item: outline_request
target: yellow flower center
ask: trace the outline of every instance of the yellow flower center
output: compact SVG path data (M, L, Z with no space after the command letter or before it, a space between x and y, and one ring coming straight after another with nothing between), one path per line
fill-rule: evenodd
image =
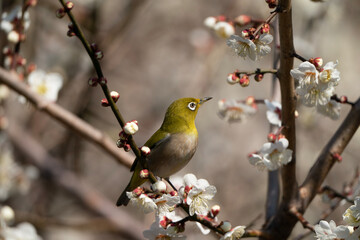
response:
M41 95L45 95L48 90L47 86L45 84L41 84L37 86L36 91Z

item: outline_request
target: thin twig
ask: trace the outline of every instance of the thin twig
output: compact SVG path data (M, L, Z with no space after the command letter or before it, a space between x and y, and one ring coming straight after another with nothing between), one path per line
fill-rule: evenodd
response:
M16 74L12 74L6 70L0 67L0 83L4 84L21 95L22 95L38 108L41 111L49 115L58 121L82 136L86 139L96 144L106 152L112 156L121 164L129 168L133 162L132 157L120 150L116 147L113 140L97 129L93 127L70 112L55 103L50 102L38 95L32 91L22 82L18 78Z
M290 213L294 214L295 217L296 215L296 217L300 222L303 226L303 227L312 231L313 232L315 232L314 227L304 218L303 214L302 214L294 207L290 209Z

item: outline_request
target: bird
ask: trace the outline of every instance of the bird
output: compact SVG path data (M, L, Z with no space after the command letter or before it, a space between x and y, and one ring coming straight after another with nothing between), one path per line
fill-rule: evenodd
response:
M150 153L147 157L147 164L149 169L155 176L167 179L172 175L186 166L193 156L197 148L198 142L198 133L195 124L195 119L199 109L202 104L213 98L211 97L205 97L200 99L196 98L181 98L173 102L168 108L161 126L150 138L144 145L150 148ZM130 200L127 196L126 192L131 192L139 186L143 184L147 180L140 177L140 172L142 169L139 158L136 158L131 168L133 174L129 183L118 199L116 205L119 206L123 205L126 206Z

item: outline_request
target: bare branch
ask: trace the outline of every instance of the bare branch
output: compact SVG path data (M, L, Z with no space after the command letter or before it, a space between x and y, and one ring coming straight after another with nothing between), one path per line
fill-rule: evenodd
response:
M38 167L40 171L50 177L50 179L69 192L80 199L85 205L97 213L105 217L111 221L114 226L131 239L141 239L143 226L130 215L116 208L112 201L110 201L103 196L97 191L83 180L70 171L63 168L59 161L47 153L45 149L29 135L20 129L13 125L8 128L8 133L15 147L28 156L31 163Z
M317 160L312 167L300 189L301 197L303 201L303 206L306 208L310 203L317 193L321 185L331 169L337 160L333 156L334 152L335 153L341 154L359 127L360 123L360 97L355 103L346 118L320 154Z

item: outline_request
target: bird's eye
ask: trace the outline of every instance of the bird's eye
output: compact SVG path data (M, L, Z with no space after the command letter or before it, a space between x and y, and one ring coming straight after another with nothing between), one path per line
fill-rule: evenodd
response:
M193 111L196 109L196 103L195 102L191 102L188 104L188 108Z

